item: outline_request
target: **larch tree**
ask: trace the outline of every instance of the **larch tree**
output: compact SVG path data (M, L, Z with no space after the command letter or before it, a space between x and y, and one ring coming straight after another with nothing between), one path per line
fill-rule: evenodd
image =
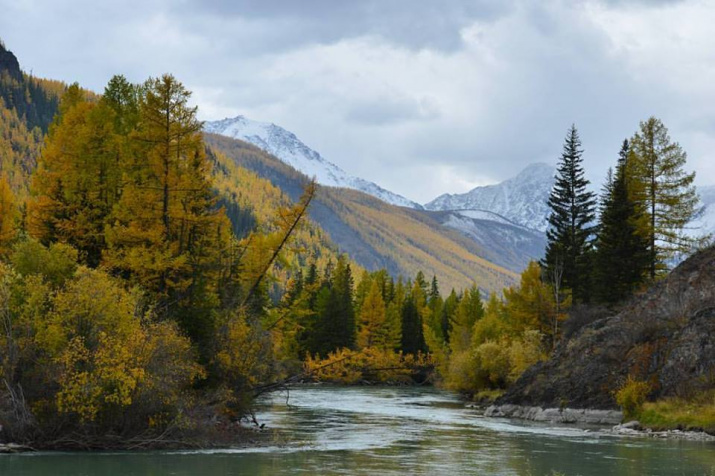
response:
M8 181L7 174L3 173L0 177L0 257L6 255L10 250L10 246L14 239L17 233L16 225L15 221L16 217L17 209L15 196Z
M449 344L452 352L455 353L467 350L471 344L473 327L475 323L484 316L484 308L481 298L481 294L477 286L474 285L470 288L464 290L462 297L457 306L454 315L452 323Z
M188 105L190 94L171 74L146 81L140 97L136 130L131 133L132 153L124 178L125 183L121 198L114 208L107 234L108 249L106 263L112 269L140 284L157 297L159 315L176 317L184 330L196 341L206 341L211 334L210 307L217 305L216 273L222 246L230 237L230 226L222 211L216 209L201 132L201 124L196 117L196 108Z
M664 124L658 118L652 117L640 123L640 129L631 140L630 144L632 156L628 165L628 174L631 185L630 193L637 206L641 208L644 217L639 226L640 233L648 241L649 261L649 275L652 280L660 273L667 270L669 261L678 254L690 251L694 241L684 234L685 227L695 217L698 210L699 197L694 186L695 173L687 173L683 168L688 156L678 143L672 141Z
M360 309L359 318L359 327L357 337L358 347L363 348L372 347L385 348L387 341L385 322L386 315L385 310L385 303L382 296L382 292L377 281L373 280L368 292L365 297Z
M60 103L60 114L51 127L50 132L33 178L28 206L28 226L30 234L46 244L57 242L70 244L78 250L80 260L92 268L100 264L105 247L105 228L108 217L119 197L122 175L122 161L118 160L120 139L113 131L114 112L105 105L87 102L78 86L72 85Z
M563 273L563 286L572 290L575 300L588 303L590 295L590 258L592 247L596 201L594 193L588 190L589 181L585 177L581 144L576 127L572 126L568 131L559 165L555 184L549 197L548 204L551 211L549 218L549 228L547 232L547 248L543 264L549 276L556 272L562 267Z

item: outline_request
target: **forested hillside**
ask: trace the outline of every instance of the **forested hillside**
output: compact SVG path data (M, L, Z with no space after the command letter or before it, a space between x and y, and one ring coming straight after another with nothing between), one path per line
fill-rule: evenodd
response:
M460 289L470 286L474 282L485 292L497 291L514 282L516 274L489 261L489 253L472 240L451 229L443 226L428 213L390 205L358 191L325 187L321 187L311 208L310 215L350 257L368 270L387 269L392 275L413 276L420 270L426 274L439 276L444 287ZM212 147L220 151L240 165L267 179L294 199L298 197L308 178L275 158L247 143L211 134L206 134L206 141Z

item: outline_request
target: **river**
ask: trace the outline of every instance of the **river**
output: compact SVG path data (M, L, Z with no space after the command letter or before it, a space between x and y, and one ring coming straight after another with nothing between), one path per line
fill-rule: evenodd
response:
M278 434L275 446L255 448L200 451L125 453L39 453L16 455L0 455L0 476L163 475L314 475L318 474L403 475L423 474L468 475L684 475L715 475L715 445L711 443L658 440L610 435L597 428L576 428L480 417L475 411L467 408L455 395L432 388L398 387L358 387L340 388L315 386L292 389L289 393L274 394L259 403L257 419Z

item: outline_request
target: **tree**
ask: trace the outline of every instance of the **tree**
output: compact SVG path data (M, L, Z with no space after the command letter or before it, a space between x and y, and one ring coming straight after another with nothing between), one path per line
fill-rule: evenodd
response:
M547 233L547 248L543 264L547 271L547 275L551 275L558 263L563 263L563 285L571 289L576 300L583 302L588 302L590 295L589 283L590 269L589 259L592 246L593 225L596 203L593 192L587 190L589 182L584 175L581 143L576 129L573 125L567 135L557 174L556 181L548 201L551 211Z
M325 358L331 352L343 348L353 348L355 344L356 328L354 306L352 293L353 281L350 266L345 255L340 255L334 269L330 265L330 272L317 296L315 305L316 319L314 330L309 347L314 352Z
M630 295L644 280L649 270L649 258L648 241L639 233L638 224L642 222L642 216L629 191L629 182L627 174L630 154L628 141L624 140L619 156L615 176L609 176L602 200L602 208L594 262L594 295L601 302L613 304L621 301Z
M364 300L360 310L359 319L360 324L357 339L358 347L363 348L371 347L386 348L387 339L385 325L385 305L379 285L377 281L373 280L369 290Z
M628 175L631 182L630 194L637 206L641 208L644 218L639 225L639 232L648 241L649 259L649 275L652 280L668 267L667 262L677 254L689 251L693 240L685 236L683 232L684 228L696 215L699 199L694 186L695 173L686 173L683 168L687 157L685 152L677 142L672 142L665 125L658 118L652 117L640 124L640 129L631 140L630 144L632 155L628 163Z
M78 250L81 261L91 267L98 267L105 249L105 227L113 207L119 198L122 179L122 163L120 149L120 139L113 131L114 112L104 105L87 102L78 87L74 86L68 90L60 105L60 114L52 126L36 172L33 177L31 189L32 197L28 205L28 225L30 234L46 244L57 242L68 243Z
M449 342L450 347L453 353L467 350L470 346L474 326L477 321L483 317L484 311L480 292L475 284L469 289L465 289L456 309L452 323Z
M402 307L402 343L401 347L403 352L407 354L415 354L426 351L426 345L423 332L423 318L422 313L425 306L425 293L426 281L417 279L412 286L411 292L406 298Z
M219 303L217 289L221 260L231 241L231 227L223 211L216 208L201 132L201 124L196 117L196 108L188 105L190 94L171 74L145 82L139 102L139 115L136 130L131 133L132 155L128 159L121 198L114 207L106 235L108 247L105 262L111 269L147 289L157 300L157 312L162 316L176 318L183 329L206 352L207 342L213 334L212 311Z
M537 262L532 261L522 273L519 286L509 288L504 291L505 303L505 312L508 317L508 324L513 335L523 335L524 331L535 330L542 336L551 341L552 347L555 347L558 337L558 322L566 316L556 312L555 296L548 283L542 281L542 269Z
M10 249L10 245L14 239L17 233L15 220L16 218L16 202L14 194L11 188L6 174L4 172L0 178L0 257L6 255Z

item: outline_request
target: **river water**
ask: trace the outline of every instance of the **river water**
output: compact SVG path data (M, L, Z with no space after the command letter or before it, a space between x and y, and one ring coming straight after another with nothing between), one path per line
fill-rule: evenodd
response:
M553 475L715 475L715 444L614 436L593 428L564 427L481 417L473 410L466 408L455 395L432 388L366 387L333 388L316 386L293 389L290 393L273 394L260 403L256 418L277 434L275 446L257 448L201 451L126 453L42 453L0 456L0 475L56 476L107 475L296 475L338 474L383 475Z

